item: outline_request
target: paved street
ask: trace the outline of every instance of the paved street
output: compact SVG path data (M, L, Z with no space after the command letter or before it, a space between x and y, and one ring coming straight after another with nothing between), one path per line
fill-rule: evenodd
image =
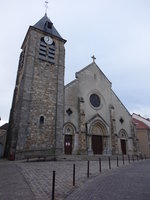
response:
M74 192L67 198L64 200L150 200L150 161L146 161L141 163L140 163L128 166L128 167L110 171L106 174L99 176L92 180L88 181L78 189Z
M6 162L0 162L0 200L33 200L34 198L34 196L23 175L21 173L20 169L14 164L10 162Z
M150 161L141 161L131 162L131 164L126 160L124 166L121 160L119 162L119 168L117 168L117 163L115 159L111 163L111 170L109 170L109 165L107 160L102 161L102 172L100 175L99 168L99 161L90 161L90 176L91 177L87 178L87 161L80 161L72 162L74 161L40 162L25 162L17 161L13 162L5 161L0 161L0 200L50 200L52 193L52 174L55 169L56 173L55 200L64 200L62 199L71 200L75 199L78 200L86 200L90 199L103 200L131 199L142 200L150 199L150 184L148 184L150 179ZM74 162L76 165L76 184L74 188L73 184L73 166Z

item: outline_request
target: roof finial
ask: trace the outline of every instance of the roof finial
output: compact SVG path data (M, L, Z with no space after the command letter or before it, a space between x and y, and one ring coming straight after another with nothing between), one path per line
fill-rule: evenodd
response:
M94 55L91 57L93 60L94 63L96 59L96 57Z
M46 0L45 3L45 15L47 15L48 5L49 1L48 3L48 0Z

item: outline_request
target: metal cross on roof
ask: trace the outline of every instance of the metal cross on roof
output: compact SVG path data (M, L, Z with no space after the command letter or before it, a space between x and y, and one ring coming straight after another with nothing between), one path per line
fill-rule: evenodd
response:
M91 57L93 60L94 63L96 59L96 57L94 55Z
M45 3L45 14L47 14L48 6L48 2L49 4L48 0L46 0Z

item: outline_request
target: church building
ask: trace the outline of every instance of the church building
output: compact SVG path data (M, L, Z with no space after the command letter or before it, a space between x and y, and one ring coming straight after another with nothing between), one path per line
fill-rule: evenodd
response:
M75 155L114 155L129 154L131 155L136 153L136 140L135 131L131 116L125 107L114 93L111 87L111 83L100 69L95 62L95 58L93 56L93 62L80 71L76 73L76 79L64 87L65 53L65 46L66 40L58 33L50 19L46 15L34 25L29 27L21 48L22 50L20 57L14 94L10 115L6 150L8 158L12 160L17 159L23 159L29 156L33 157L42 156L49 156L52 158L56 158L60 156Z

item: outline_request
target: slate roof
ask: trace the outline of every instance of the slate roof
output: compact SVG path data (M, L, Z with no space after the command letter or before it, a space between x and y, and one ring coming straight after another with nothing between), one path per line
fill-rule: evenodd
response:
M53 24L49 18L48 19L47 14L45 14L45 16L40 19L33 27L34 27L44 32L48 33L57 37L63 39L59 33L58 32L53 25Z
M10 124L6 123L0 127L1 130L7 130L8 129L8 125Z

